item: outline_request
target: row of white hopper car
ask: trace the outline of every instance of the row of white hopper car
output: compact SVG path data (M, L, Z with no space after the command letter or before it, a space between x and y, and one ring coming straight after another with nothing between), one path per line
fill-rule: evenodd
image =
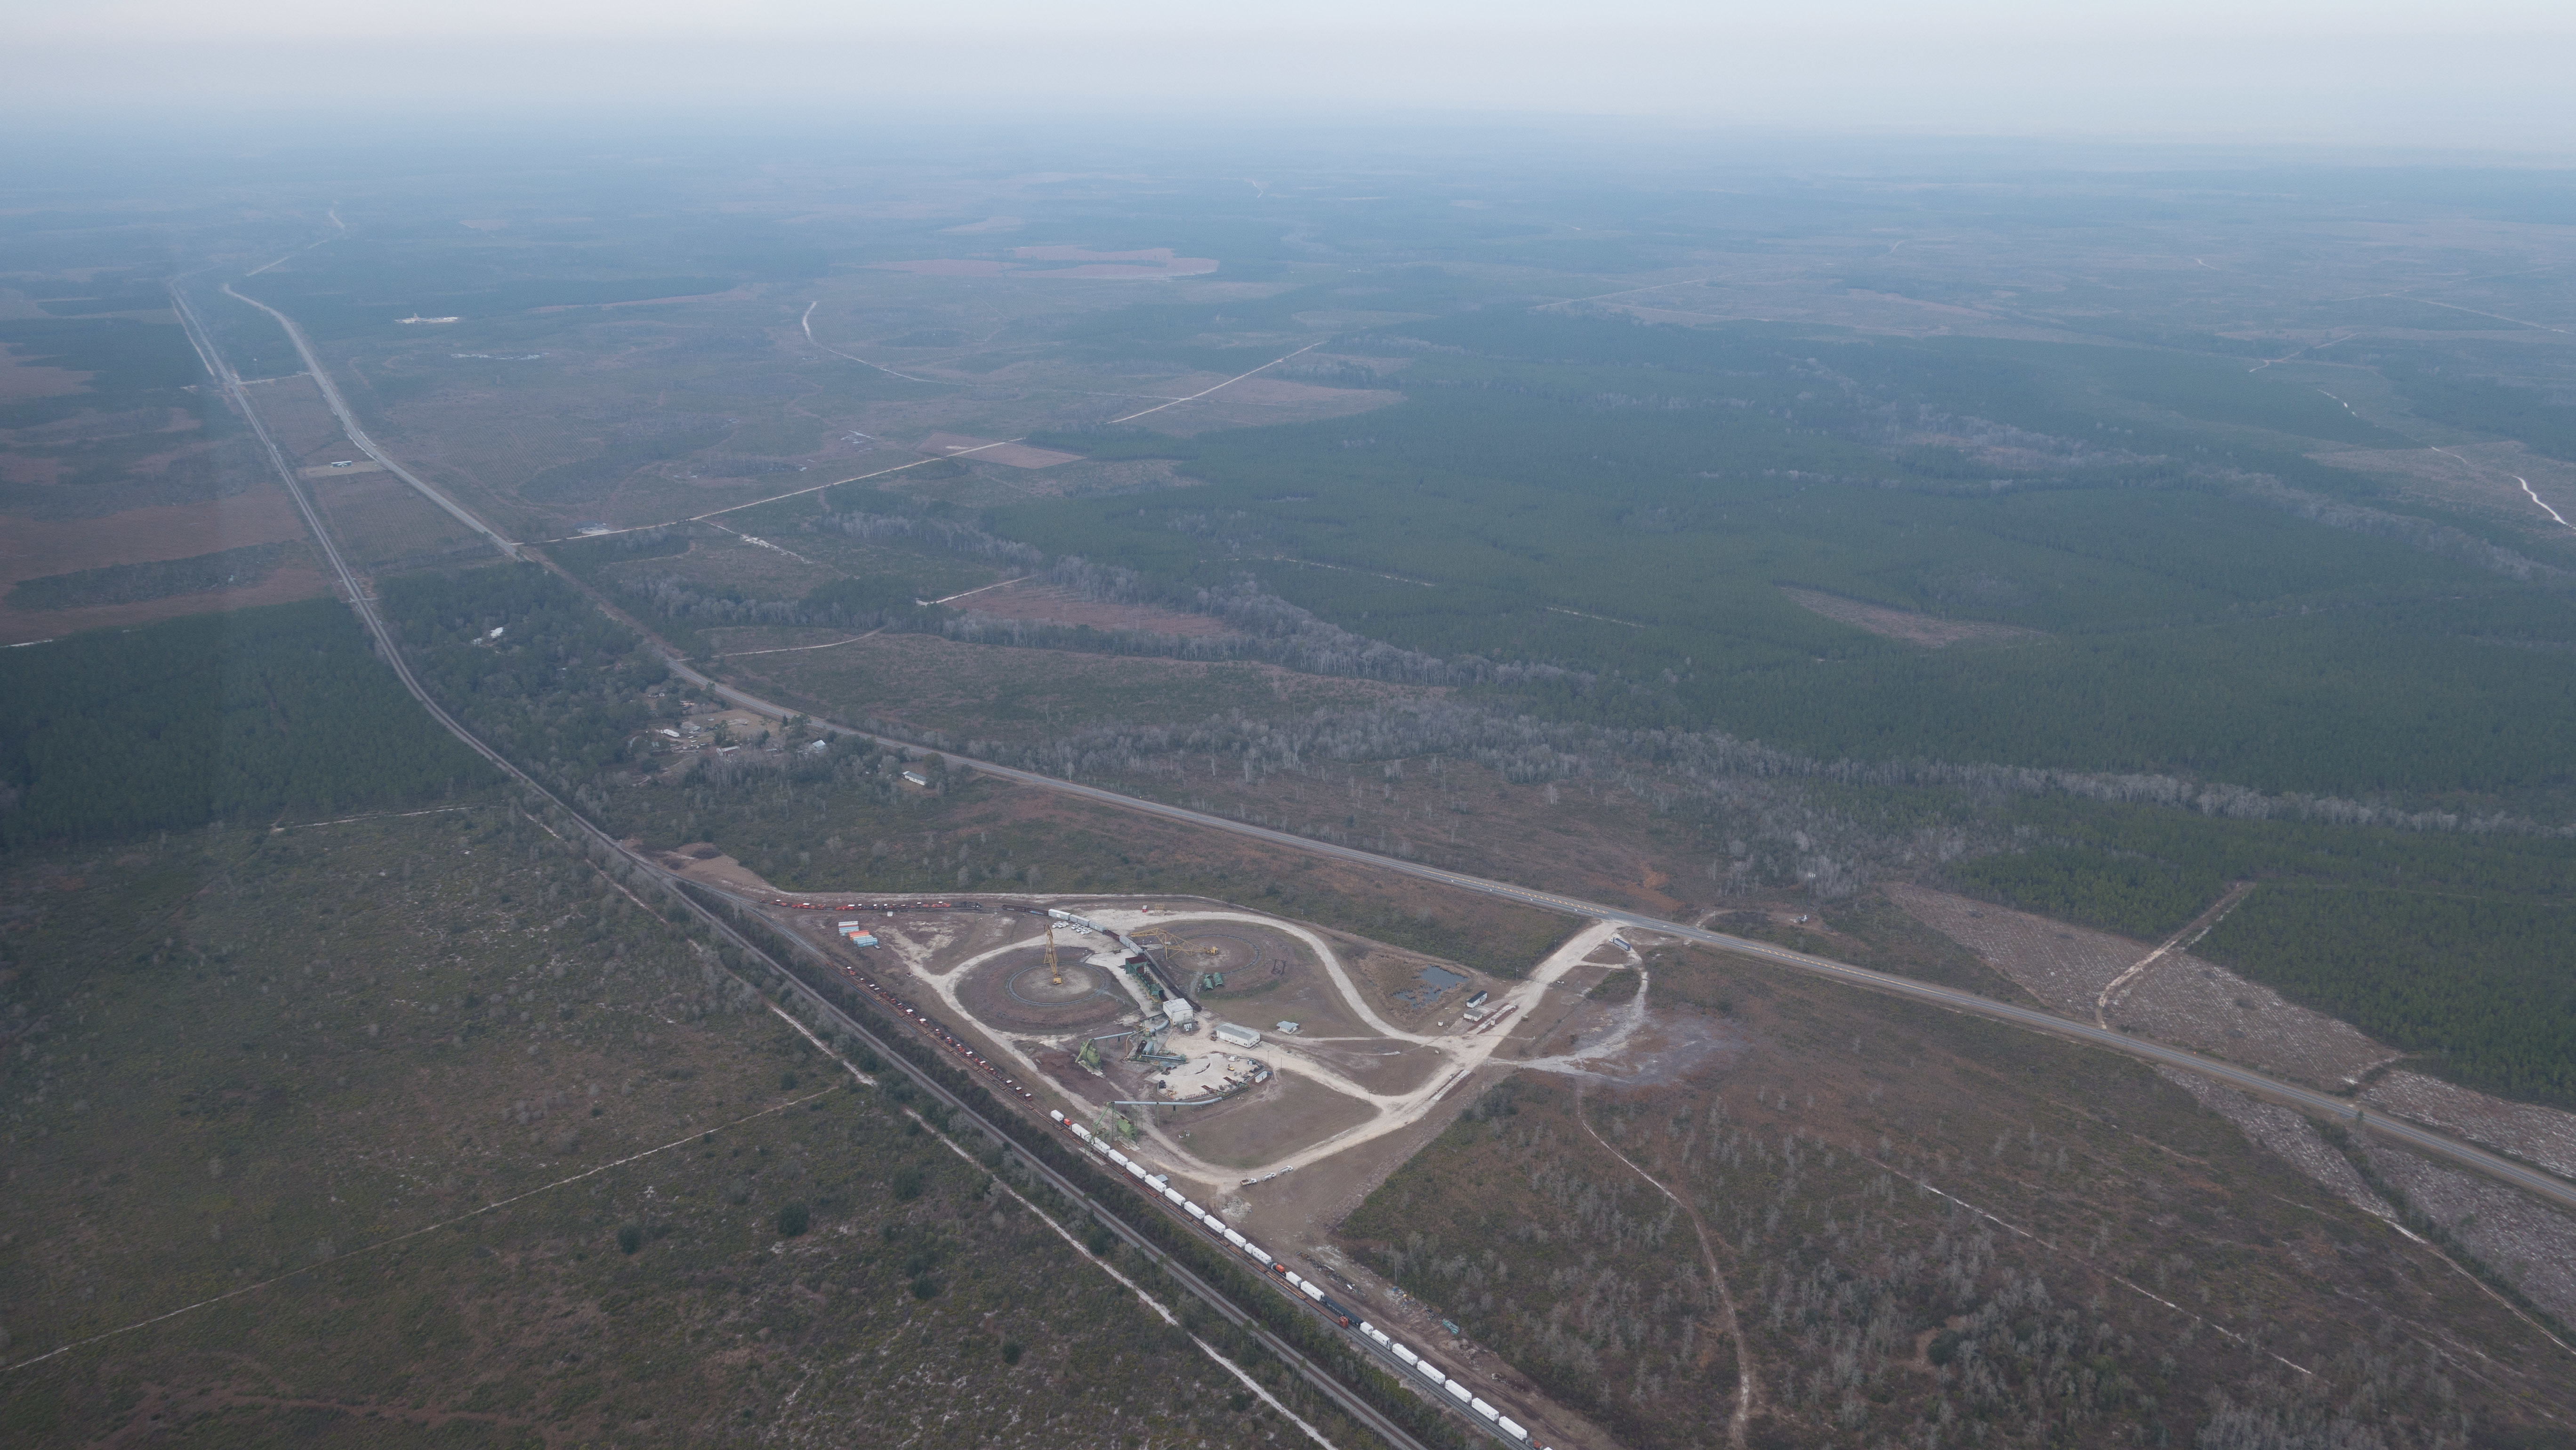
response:
M1464 1383L1448 1377L1410 1348L1365 1321L1360 1321L1315 1284L1294 1272L1221 1220L1169 1186L1167 1175L1150 1174L1145 1166L1117 1150L1108 1140L1067 1119L1063 1113L1051 1110L1049 1116L1082 1142L1139 1181L1149 1191L1172 1203L1208 1231L1270 1273L1279 1277L1342 1326L1356 1330L1432 1386L1516 1442L1530 1443L1528 1431L1475 1394Z

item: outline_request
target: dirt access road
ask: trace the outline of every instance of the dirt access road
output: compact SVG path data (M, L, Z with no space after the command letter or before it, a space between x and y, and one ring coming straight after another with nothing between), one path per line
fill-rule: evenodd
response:
M2403 1120L2370 1116L2350 1102L2183 1050L2132 1038L2113 1029L1764 943L1645 916L1640 913L1389 857L984 761L950 755L952 763L1002 778L1208 829L1226 832L1576 917L1647 930L1874 991L2069 1039L2194 1073L2478 1171L2570 1210L2576 1210L2576 1184ZM678 677L738 704L773 715L797 713L696 671L663 642L578 580L571 582L597 605L645 634ZM253 301L285 328L354 440L363 436L291 318ZM526 556L456 504L403 470L393 469L515 558ZM908 742L882 737L817 717L817 726L900 750L914 749ZM396 660L406 684L442 722L490 755L428 697ZM353 601L391 650L391 639L362 599ZM219 377L224 373L200 327L199 348ZM368 443L369 456L394 466Z

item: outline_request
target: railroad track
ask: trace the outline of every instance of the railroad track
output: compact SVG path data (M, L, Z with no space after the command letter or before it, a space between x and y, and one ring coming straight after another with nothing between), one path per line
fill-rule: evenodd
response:
M348 565L299 480L191 303L176 286L170 288L175 309L216 379L246 419L311 531L353 609L408 692L451 734L524 790L555 808L562 824L662 884L694 917L751 959L766 964L783 985L846 1035L867 1044L925 1094L1005 1147L1051 1188L1082 1207L1229 1323L1247 1334L1356 1421L1399 1450L1430 1450L1423 1442L1276 1333L1065 1174L1043 1160L865 1024L858 1021L686 888L684 879L624 846L452 716L420 683L356 572ZM782 939L834 966L819 950L782 932Z

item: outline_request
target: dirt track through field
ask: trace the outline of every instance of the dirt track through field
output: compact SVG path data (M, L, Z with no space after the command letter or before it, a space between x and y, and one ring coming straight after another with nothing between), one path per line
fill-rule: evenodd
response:
M1739 1448L1746 1444L1747 1427L1758 1390L1731 1293L1697 1209L1623 1154L1600 1135L1583 1112L1583 1089L1578 1081L1574 1113L1592 1139L1680 1209L1690 1219L1723 1314L1730 1352L1736 1361L1738 1384L1736 1401L1729 1418L1729 1442ZM1645 993L1642 985L1635 1001L1642 1004Z

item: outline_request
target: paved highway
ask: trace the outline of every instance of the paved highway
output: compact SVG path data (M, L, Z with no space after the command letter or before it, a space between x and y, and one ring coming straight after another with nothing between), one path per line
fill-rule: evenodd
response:
M298 325L283 313L241 293L227 283L223 292L268 314L279 323L298 352L328 406L356 448L512 558L520 557L519 547L453 499L423 481L378 447L362 428ZM212 334L204 330L200 321L199 351L218 366L222 366L213 351ZM237 378L230 389L238 394ZM277 461L285 468L282 454Z
M355 572L348 566L290 464L243 391L239 377L222 358L200 316L174 286L174 307L208 366L254 432L307 523L352 606L407 690L444 728L529 793L548 802L580 834L644 872L675 886L672 892L698 919L754 960L769 964L783 983L846 1034L868 1044L922 1090L1000 1143L1009 1144L1035 1173L1165 1270L1177 1283L1265 1347L1351 1417L1399 1450L1429 1449L1376 1406L1328 1372L1183 1263L1170 1258L1152 1240L1043 1159L1017 1147L1017 1136L989 1119L778 961L770 952L677 886L680 878L636 854L574 810L456 720L420 685ZM799 948L812 953L812 947L788 937Z
M1159 817L1565 914L1622 923L1879 992L2066 1038L2202 1075L2267 1099L2361 1129L2420 1152L2470 1168L2576 1212L2576 1184L2438 1132L2387 1116L2368 1116L2353 1102L2282 1081L2235 1065L2081 1021L1765 943L1687 926L1610 906L1402 860L1002 765L949 755L951 761L986 774ZM171 293L203 354L258 433L359 611L408 689L449 729L506 773L544 791L456 722L418 684L357 581L340 559L295 477L193 311L174 287ZM225 289L276 318L286 329L353 441L365 438L298 329L284 314ZM804 714L715 680L665 652L672 673L735 703L773 715ZM359 446L516 559L527 555L363 441ZM820 726L890 746L918 748L816 717ZM614 617L643 629L577 579L555 570ZM584 828L623 855L629 854L584 819ZM639 859L638 864L660 876L661 868Z
M2262 1097L2375 1134L2420 1152L2474 1169L2576 1211L2576 1184L2467 1143L2399 1119L2366 1114L2351 1101L2289 1083L2228 1063L2063 1016L1748 939L1696 928L1624 909L1380 855L998 764L945 754L949 762L991 775L1168 819L1561 913L1618 923L1758 959L1874 991L2035 1030L2196 1073ZM672 672L740 705L775 715L801 713L725 684L673 659ZM817 718L818 725L888 745L919 747Z

